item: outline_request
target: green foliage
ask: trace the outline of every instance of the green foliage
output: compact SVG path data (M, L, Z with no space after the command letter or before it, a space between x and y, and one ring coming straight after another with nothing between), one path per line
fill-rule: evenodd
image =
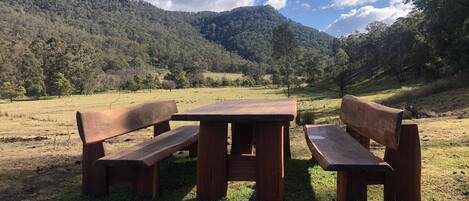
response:
M335 72L335 76L334 80L335 84L339 87L341 98L345 95L347 88L348 83L349 85L350 79L350 70L348 66L349 60L349 58L347 54L343 49L339 48L336 53L335 58L336 65L335 66L336 71Z
M0 97L11 100L9 101L13 103L13 99L16 98L24 96L24 95L26 92L27 91L23 87L9 82L5 82L1 85L0 90Z
M254 80L254 82L259 83L263 80L263 77L265 73L266 67L263 65L256 65L252 63L246 63L246 64L242 66L242 70L243 76L248 77L246 78Z
M165 80L164 82L163 80L162 87L163 89L167 89L167 90L171 91L171 90L176 88L176 83L173 81L171 80L167 81L169 80Z
M300 71L301 73L306 75L308 84L312 84L323 75L325 66L325 61L324 57L315 50L313 49L305 49L301 48L300 51L299 57L297 62L300 67Z
M226 78L224 75L221 80L221 85L225 87L227 86L231 86L232 84L232 82Z
M272 34L272 48L273 46L272 52L273 52L272 56L275 61L280 65L280 72L283 78L282 82L287 86L287 96L290 97L290 89L291 81L294 75L294 69L291 65L296 62L296 56L298 48L298 45L291 29L289 23L284 23L275 28Z
M423 13L423 18L424 22L422 26L427 40L439 58L440 56L444 63L446 63L452 67L449 73L468 72L469 70L469 55L466 53L469 52L469 2L462 0L453 0L449 1L433 0L408 0L409 2L413 2L417 9Z
M51 95L55 95L59 96L59 98L63 96L68 96L72 94L73 88L71 82L66 78L65 77L63 73L56 73L53 80L53 85L51 86L52 92L51 90Z
M38 80L36 81L28 81L26 84L26 95L30 97L34 97L34 98L38 99L42 96L45 96L46 94L46 89L45 85L43 81Z
M271 76L272 82L272 84L276 85L279 86L277 85L282 85L282 81L281 77L280 72L276 67L272 72L272 78Z
M229 12L216 13L206 12L196 14L193 22L201 31L204 36L209 39L217 42L221 44L227 49L232 52L236 52L244 58L254 62L273 64L274 62L271 56L273 53L271 45L272 33L280 24L288 24L295 40L298 41L299 46L317 49L323 54L331 54L331 44L334 38L327 34L311 28L308 28L292 21L281 15L277 10L270 6L258 6L256 7L247 7L237 8Z

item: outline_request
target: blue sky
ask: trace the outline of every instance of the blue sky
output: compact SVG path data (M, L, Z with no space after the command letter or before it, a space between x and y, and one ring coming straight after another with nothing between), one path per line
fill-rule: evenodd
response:
M230 10L237 7L269 4L278 10L284 15L293 20L328 33L335 36L345 36L355 31L359 31L363 32L366 25L374 21L381 21L391 25L397 18L405 16L412 10L412 6L404 4L402 0L145 0L165 10L171 10L195 12L202 11L213 11L218 12Z

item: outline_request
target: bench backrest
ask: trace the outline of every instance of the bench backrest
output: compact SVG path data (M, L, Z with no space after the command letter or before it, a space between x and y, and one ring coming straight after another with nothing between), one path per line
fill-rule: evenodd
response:
M84 144L90 144L103 141L107 139L121 135L157 124L161 122L170 121L172 114L177 113L177 109L175 101L159 101L157 102L153 102L140 105L130 108L122 108L84 112L77 112L76 116L78 128L81 139Z
M366 101L350 95L345 95L342 100L341 111L340 117L343 122L357 133L363 136L371 139L385 146L393 149L397 149L399 144L399 140L402 120L403 110L388 107L375 103Z

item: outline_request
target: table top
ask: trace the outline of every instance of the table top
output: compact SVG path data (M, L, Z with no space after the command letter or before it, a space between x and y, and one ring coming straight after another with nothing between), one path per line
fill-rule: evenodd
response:
M251 100L243 99L241 100L229 100L212 104L195 109L173 114L172 120L189 121L224 121L228 122L239 121L291 121L295 118L297 109L296 108L296 100L292 99L283 99L261 100Z

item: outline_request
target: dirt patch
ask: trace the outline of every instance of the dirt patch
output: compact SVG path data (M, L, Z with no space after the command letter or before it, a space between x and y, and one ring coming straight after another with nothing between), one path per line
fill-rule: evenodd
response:
M8 143L23 142L40 141L46 140L50 139L47 137L41 136L38 136L34 137L26 137L28 138L22 137L1 137L0 139L0 143Z

